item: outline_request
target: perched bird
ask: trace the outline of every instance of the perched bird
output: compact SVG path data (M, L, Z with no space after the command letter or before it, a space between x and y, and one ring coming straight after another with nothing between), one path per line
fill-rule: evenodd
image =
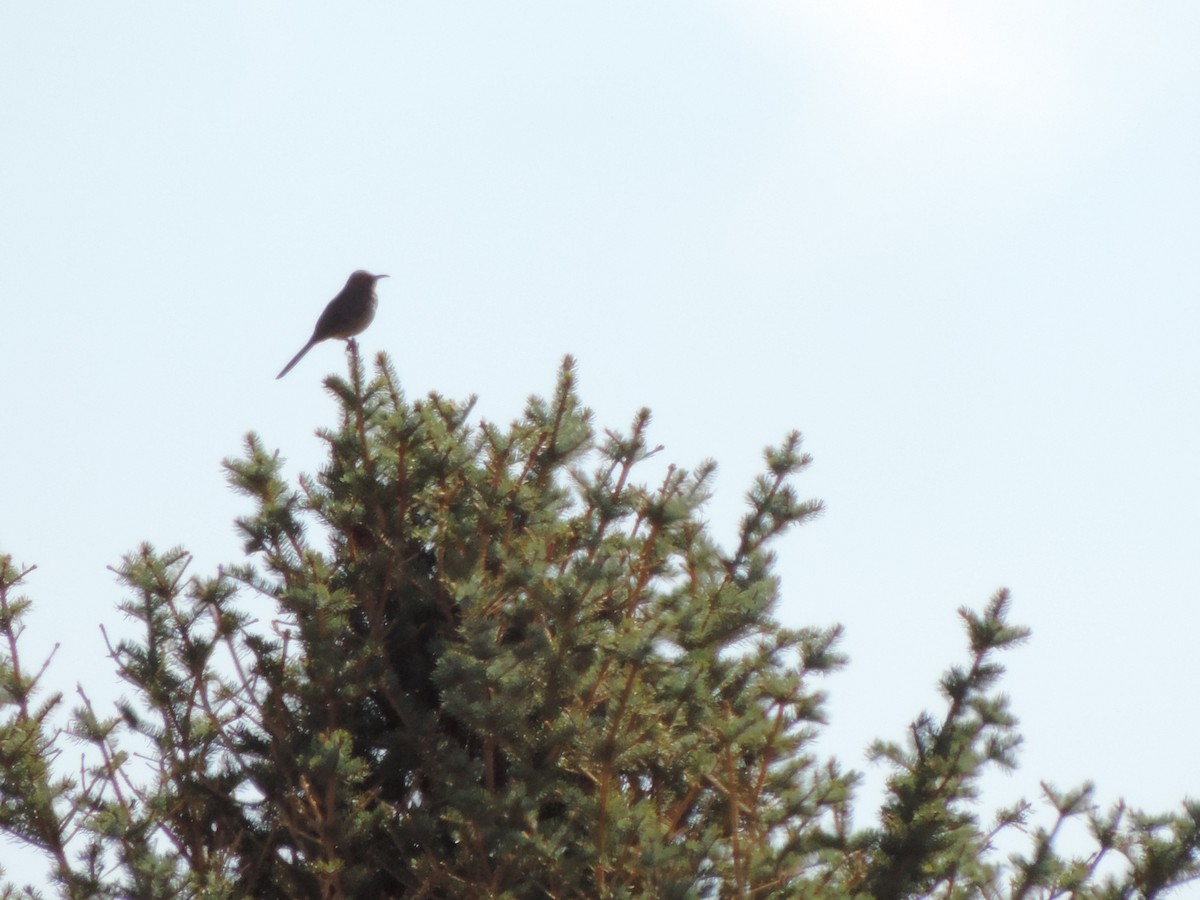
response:
M370 324L375 316L377 301L375 290L376 282L388 275L374 275L363 270L359 270L352 273L342 291L329 302L317 322L311 338L282 370L276 378L283 378L315 344L331 338L349 339L365 330Z

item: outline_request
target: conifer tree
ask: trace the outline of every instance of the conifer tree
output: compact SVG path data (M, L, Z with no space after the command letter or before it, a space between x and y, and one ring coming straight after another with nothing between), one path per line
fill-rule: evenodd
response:
M130 695L112 714L98 711L85 696L62 731L55 716L63 697L45 691L46 666L30 672L18 650L30 603L17 595L30 573L0 559L0 830L48 856L57 894L68 897L464 898L947 897L1154 896L1200 872L1200 803L1171 816L1095 809L1088 786L1065 792L1045 788L1058 824L1031 833L1027 854L997 859L996 834L1028 826L1028 803L981 821L975 799L987 766L1013 767L1020 735L998 685L998 654L1024 641L1027 630L1008 623L1008 596L1001 592L980 612L963 609L970 661L943 677L944 713L919 715L903 743L878 742L871 753L894 770L877 824L852 827L854 774L813 752L825 719L821 680L845 663L836 648L839 629L785 628L773 614L779 592L771 546L784 532L820 513L820 503L801 499L793 482L809 462L795 433L767 452L733 548L718 547L702 518L715 467L669 468L653 487L641 482L638 467L653 455L645 410L626 432L597 432L577 396L569 359L549 400L533 399L511 427L471 423L471 402L407 399L384 356L369 378L352 353L349 377L325 382L342 409L339 427L322 432L329 458L318 475L287 484L281 458L251 434L241 457L225 462L230 481L256 508L238 522L248 558L209 576L191 574L187 552L142 546L116 568L139 635L109 648ZM1063 858L1053 847L1063 821L1085 817L1097 843L1085 858ZM90 748L86 767L72 776L59 757L71 737ZM1098 875L1110 855L1126 859L1118 875Z

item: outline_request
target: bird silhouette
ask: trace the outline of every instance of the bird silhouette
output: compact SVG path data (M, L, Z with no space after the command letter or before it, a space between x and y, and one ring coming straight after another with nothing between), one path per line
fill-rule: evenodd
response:
M351 274L344 287L327 305L318 320L310 339L290 361L277 376L278 380L288 373L315 344L331 338L349 339L365 330L370 324L375 316L377 301L375 290L376 282L388 275L375 275L363 270L357 270Z

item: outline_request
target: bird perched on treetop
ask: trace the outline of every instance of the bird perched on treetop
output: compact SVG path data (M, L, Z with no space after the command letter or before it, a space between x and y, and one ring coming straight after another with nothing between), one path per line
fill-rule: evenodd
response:
M285 376L316 343L332 338L349 339L365 330L370 324L375 316L377 301L375 290L376 282L388 275L374 275L363 270L358 270L352 273L342 291L330 301L316 323L312 336L307 343L280 372L276 379Z

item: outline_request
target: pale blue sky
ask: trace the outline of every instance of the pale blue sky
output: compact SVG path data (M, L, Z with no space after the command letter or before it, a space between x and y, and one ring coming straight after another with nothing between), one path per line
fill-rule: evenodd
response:
M935 696L937 676L966 653L955 609L1011 587L1015 620L1034 627L1034 641L1008 656L1007 686L1026 738L1020 772L990 784L989 807L1036 791L1040 778L1064 787L1094 777L1101 796L1161 811L1200 791L1196 705L1200 510L1198 387L1200 191L1200 8L1193 4L686 1L651 3L246 3L6 4L0 11L0 368L6 426L1 448L0 549L37 566L28 651L63 642L51 681L115 696L97 625L118 622L110 566L142 540L191 547L200 573L241 555L231 520L246 507L224 487L218 463L254 428L300 472L321 464L315 430L335 415L319 380L344 364L339 344L321 344L281 383L273 376L307 338L317 315L355 267L391 273L363 349L389 351L410 393L480 394L479 413L507 421L533 392L549 392L561 356L578 357L582 395L603 426L625 426L638 406L651 406L665 459L689 466L710 455L722 466L711 518L719 534L731 534L762 447L797 426L816 462L799 489L826 500L829 512L779 545L783 619L791 625L845 623L851 666L829 682L832 719L824 747L858 768L871 738L894 738ZM861 816L869 816L883 772L869 769Z

